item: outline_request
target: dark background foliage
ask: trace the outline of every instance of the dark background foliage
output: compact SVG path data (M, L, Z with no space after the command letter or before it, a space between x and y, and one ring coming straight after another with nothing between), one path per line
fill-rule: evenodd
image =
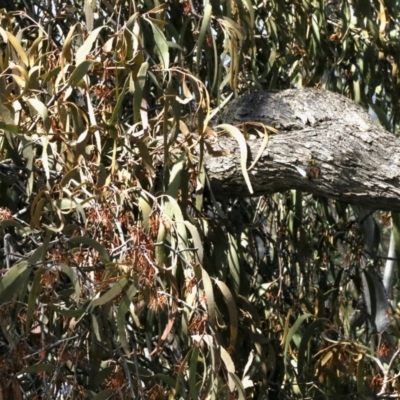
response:
M393 217L394 227L399 216L353 208L345 204L293 191L257 198L214 198L209 191L202 157L206 139L218 140L210 126L213 117L234 98L253 91L308 86L338 92L362 104L387 129L397 135L399 119L399 1L210 1L83 1L73 2L3 2L0 12L0 205L3 260L0 281L0 392L3 398L73 399L90 398L209 399L361 398L398 394L397 327L397 291L392 292L392 309L371 293L380 293L379 275L385 269ZM384 331L377 326L381 310L389 320ZM400 243L395 229L396 249Z

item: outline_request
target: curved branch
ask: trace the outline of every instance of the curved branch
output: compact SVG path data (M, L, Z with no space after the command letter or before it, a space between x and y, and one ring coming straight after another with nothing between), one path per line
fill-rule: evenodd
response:
M249 173L255 196L290 189L296 189L318 195L325 196L372 209L382 209L400 211L400 140L377 125L363 108L347 98L331 92L314 89L290 89L280 92L256 93L244 96L234 101L220 117L220 122L234 124L249 122L260 122L279 129L280 134L271 134L268 145L256 165ZM206 157L206 164L212 188L216 196L250 196L240 170L240 151L235 140L230 138L220 137L213 147L215 151L222 150L229 151L229 155L222 157L213 157L210 153ZM256 156L260 148L262 139L249 139L248 144L248 166ZM301 171L309 169L311 160L315 160L321 173L318 177L311 173L311 178L303 177Z

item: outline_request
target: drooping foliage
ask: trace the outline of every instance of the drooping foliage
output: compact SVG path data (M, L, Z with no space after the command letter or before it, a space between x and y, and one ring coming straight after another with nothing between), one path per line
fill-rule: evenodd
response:
M377 274L385 265L391 221L389 213L366 214L347 205L293 191L257 198L214 198L209 189L203 158L209 140L218 140L211 119L233 98L255 90L311 86L339 92L363 104L389 131L397 132L399 120L399 1L217 1L87 1L5 2L0 12L0 222L3 253L0 286L0 392L2 398L93 399L328 398L397 393L398 378L396 309L392 310L391 334L376 334L377 298L370 294L366 313L365 291L379 294ZM367 246L362 224L368 220L375 235Z

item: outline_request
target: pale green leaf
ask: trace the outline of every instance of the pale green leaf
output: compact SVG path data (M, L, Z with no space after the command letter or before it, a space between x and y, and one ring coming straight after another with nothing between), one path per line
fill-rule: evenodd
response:
M48 110L46 106L39 100L36 98L31 98L27 100L30 104L37 112L41 117L42 118L44 127L46 131L46 133L48 133L50 129L50 120L48 114Z
M97 39L98 35L104 27L105 26L100 26L91 32L86 39L82 45L77 51L76 54L76 65L79 65L85 61L87 56L91 50L93 45Z
M240 130L234 126L229 124L221 124L216 127L224 130L231 136L236 139L239 145L241 156L240 162L242 173L250 193L253 194L253 191L247 169L247 158L248 154L247 145L244 137Z
M26 273L31 273L28 269L28 264L25 260L11 267L9 271L0 279L0 304L11 300L12 296L18 291L18 287L21 286L19 282L23 282L26 276Z
M99 62L92 60L88 60L84 61L80 64L76 66L76 67L72 73L68 81L68 85L72 87L75 87L90 70L94 65Z

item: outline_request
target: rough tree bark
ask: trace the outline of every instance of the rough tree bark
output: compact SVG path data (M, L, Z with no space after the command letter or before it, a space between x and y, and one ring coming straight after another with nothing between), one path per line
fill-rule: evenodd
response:
M236 100L221 114L219 122L236 125L246 122L260 122L279 129L280 134L270 134L269 143L254 168L248 172L255 196L290 189L296 189L373 209L400 211L400 140L376 123L361 106L343 96L327 91L315 89L290 89L279 92L268 92L246 95ZM211 146L216 150L228 150L230 154L223 157L206 156L206 164L212 189L216 196L250 196L242 174L240 164L241 154L236 139L222 136ZM253 161L260 149L262 139L248 140L248 166ZM309 179L302 176L300 168L307 171L313 158L321 171L320 176Z

